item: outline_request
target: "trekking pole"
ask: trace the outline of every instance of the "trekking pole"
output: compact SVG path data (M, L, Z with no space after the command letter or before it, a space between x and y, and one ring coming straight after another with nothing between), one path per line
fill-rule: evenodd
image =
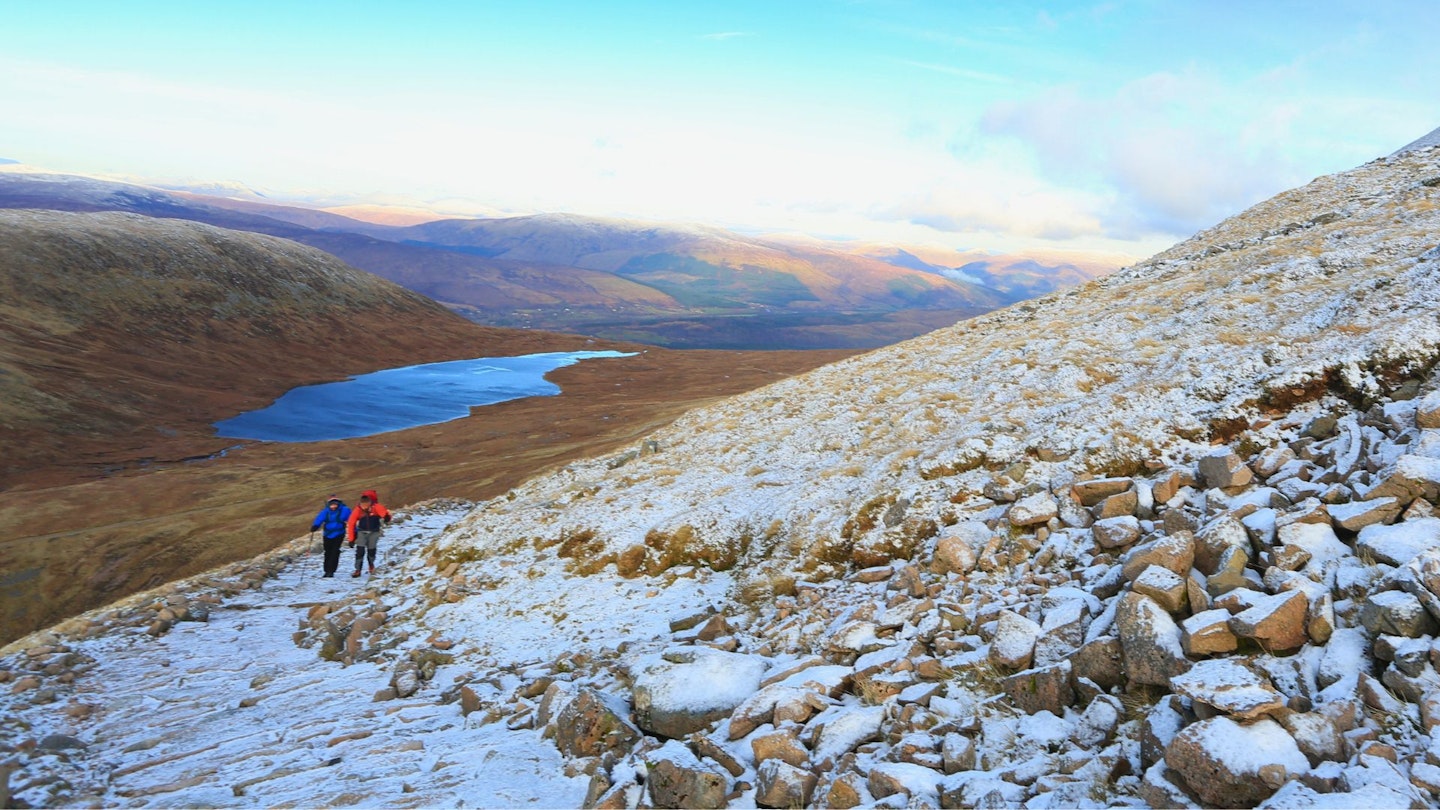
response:
M308 579L308 571L311 564L309 558L313 555L314 547L314 541L315 531L311 530L306 549L306 558L302 567L302 572L301 581Z

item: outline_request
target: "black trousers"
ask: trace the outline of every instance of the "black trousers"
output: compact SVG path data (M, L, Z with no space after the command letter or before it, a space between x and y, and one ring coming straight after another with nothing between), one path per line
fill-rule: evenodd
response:
M343 535L333 538L325 537L323 541L324 557L323 570L326 575L333 575L337 569L344 540Z

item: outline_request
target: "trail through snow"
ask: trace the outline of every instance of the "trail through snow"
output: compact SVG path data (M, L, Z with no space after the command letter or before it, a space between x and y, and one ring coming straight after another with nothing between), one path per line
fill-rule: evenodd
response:
M16 705L3 707L37 736L67 733L88 744L82 753L64 748L51 755L53 772L65 773L79 795L91 794L108 806L195 807L379 805L406 807L578 806L584 797L586 778L564 776L561 754L534 731L510 731L501 724L467 726L458 705L438 705L433 692L407 700L374 702L375 693L389 685L390 671L368 662L344 666L296 646L290 638L312 605L342 598L366 584L385 589L419 548L463 513L464 509L420 514L386 531L381 550L391 564L379 567L373 583L348 577L348 548L338 579L321 579L319 554L301 558L275 578L213 609L208 623L184 622L157 639L137 630L74 643L72 649L96 659L96 667L76 680L73 700L97 707L81 727L74 727L53 707ZM43 795L27 795L24 772L10 781L17 798L42 805Z

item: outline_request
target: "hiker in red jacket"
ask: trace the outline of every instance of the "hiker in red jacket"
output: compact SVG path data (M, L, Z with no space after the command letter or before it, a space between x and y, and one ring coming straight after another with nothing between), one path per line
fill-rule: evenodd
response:
M373 574L377 548L383 522L387 525L391 520L391 513L378 500L378 495L375 490L368 490L363 492L356 507L352 510L347 526L347 532L350 545L355 548L355 567L351 577L359 577L368 554L369 573Z

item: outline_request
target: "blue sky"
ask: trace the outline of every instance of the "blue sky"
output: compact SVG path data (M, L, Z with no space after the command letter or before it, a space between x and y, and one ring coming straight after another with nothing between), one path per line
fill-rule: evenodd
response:
M1225 2L983 3L922 1L658 3L600 2L12 2L0 0L0 156L51 169L173 181L238 181L279 196L419 202L448 211L560 211L995 250L1064 248L1148 254L1286 188L1381 156L1440 125L1439 2Z

